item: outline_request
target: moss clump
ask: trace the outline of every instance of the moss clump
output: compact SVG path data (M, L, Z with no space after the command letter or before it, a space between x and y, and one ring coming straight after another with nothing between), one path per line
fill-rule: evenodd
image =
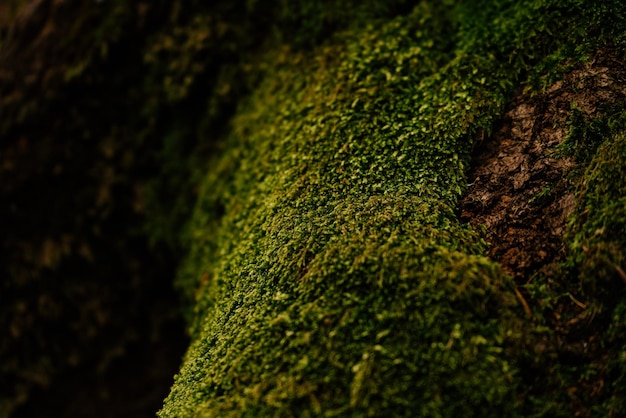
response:
M599 148L587 170L577 218L571 230L571 257L580 281L580 294L587 301L588 323L600 327L598 337L605 359L605 363L594 359L591 363L575 368L578 380L592 380L589 376L598 375L597 380L608 386L595 395L601 400L591 409L594 413L603 416L620 416L626 409L623 395L626 391L626 318L626 275L623 269L626 264L625 248L626 242L626 130L621 129L608 137Z
M526 405L524 385L533 380L523 370L534 335L542 330L535 324L524 324L513 286L497 264L484 256L486 245L479 233L458 222L454 210L466 184L465 174L474 137L490 129L511 92L526 77L536 81L549 76L563 58L578 59L610 39L603 26L625 11L617 2L593 8L576 1L502 2L434 4L422 2L406 15L350 27L310 50L295 50L286 45L274 47L260 60L267 74L248 99L240 103L222 154L206 177L188 233L193 245L177 282L189 302L187 313L193 341L160 416L511 416L542 413L545 404ZM576 44L589 33L600 33L595 43Z
M586 213L581 218L581 225L576 228L572 253L580 269L581 286L599 316L605 317L608 327L601 337L608 361L604 365L602 372L608 386L607 390L602 392L603 402L595 411L606 416L618 416L626 410L626 402L621 394L626 393L626 317L626 275L623 269L626 264L626 237L626 130L622 130L613 137L609 137L601 147L592 161L586 176L586 183L581 206Z

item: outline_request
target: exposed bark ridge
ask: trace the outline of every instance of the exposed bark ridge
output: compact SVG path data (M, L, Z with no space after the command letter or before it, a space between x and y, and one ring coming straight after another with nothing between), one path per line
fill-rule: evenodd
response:
M476 227L483 225L486 229L486 238L491 243L490 256L500 262L507 272L518 279L529 278L538 271L548 269L552 263L563 260L565 252L562 238L566 229L568 216L575 206L575 193L568 175L576 165L575 157L557 155L558 145L564 141L569 131L569 122L573 109L578 109L589 119L600 117L604 106L622 100L626 94L624 64L609 52L605 51L586 64L570 72L562 81L558 81L543 93L535 96L525 92L515 97L492 137L477 146L474 157L474 166L468 175L470 186L461 203L461 218Z

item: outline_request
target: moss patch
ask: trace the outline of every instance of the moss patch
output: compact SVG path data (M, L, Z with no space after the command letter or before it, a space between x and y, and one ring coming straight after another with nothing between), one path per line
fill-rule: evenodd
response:
M125 350L148 350L169 338L160 333L177 312L154 294L167 288L166 274L178 252L189 251L176 282L183 296L192 343L161 416L253 416L619 416L624 414L624 169L624 104L618 88L624 59L625 9L621 0L592 5L582 0L389 1L239 0L224 2L67 2L47 0L13 0L0 7L0 187L1 259L0 322L6 325L1 344L0 415L83 415L133 405L145 411L156 393L121 391L116 370L129 373L119 379L141 389L152 388L129 376L149 363L119 361ZM557 151L569 172L517 169L512 178L528 185L525 195L507 192L513 203L525 197L538 207L565 189L575 198L563 243L560 238L567 210L555 215L558 226L543 237L549 248L565 248L560 261L546 269L541 258L515 264L498 260L497 235L458 219L459 203L476 168L471 152L481 140L488 149L500 143L510 118L523 128L530 123L528 107L541 102L533 111L536 129L564 139ZM182 233L199 180L203 178L194 215ZM511 153L525 155L527 143L520 137ZM142 377L152 381L166 368L157 366ZM91 374L89 389L70 390ZM570 113L567 98L580 98ZM567 109L567 116L541 115Z
M206 178L189 232L193 246L177 282L189 301L188 315L193 342L160 416L512 416L562 410L563 405L526 387L538 377L525 366L537 367L543 355L548 375L554 370L552 351L546 350L544 322L526 323L512 282L497 263L486 258L487 246L480 233L459 221L454 212L467 183L466 173L474 140L490 130L508 98L526 75L537 86L567 68L562 59L580 60L609 40L604 25L624 14L618 3L597 8L577 2L532 1L435 6L424 1L409 14L349 29L307 52L284 46L272 50L262 61L268 73L251 97L240 105L222 155ZM599 36L592 44L587 40L592 32Z

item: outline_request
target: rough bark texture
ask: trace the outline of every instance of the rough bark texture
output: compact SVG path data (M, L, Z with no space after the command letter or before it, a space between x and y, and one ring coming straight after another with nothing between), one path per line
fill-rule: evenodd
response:
M2 286L0 290L0 416L151 416L160 408L159 416L620 416L626 412L626 281L624 248L626 232L626 94L625 59L626 7L618 0L595 4L574 0L483 1L309 1L149 2L58 0L11 1L0 4L0 231ZM169 395L161 406L187 340L178 321L186 319L190 344ZM170 287L174 281L183 303L179 306Z

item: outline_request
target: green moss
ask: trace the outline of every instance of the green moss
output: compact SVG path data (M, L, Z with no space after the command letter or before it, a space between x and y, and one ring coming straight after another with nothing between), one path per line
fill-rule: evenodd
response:
M574 156L580 163L574 177L580 188L577 206L570 218L570 223L565 239L567 247L567 260L556 269L556 273L548 277L538 276L528 286L540 314L536 322L554 323L554 318L563 315L556 330L546 330L545 338L552 347L547 350L554 358L530 360L538 372L541 389L527 399L536 404L537 416L553 416L568 403L577 402L579 410L597 416L621 417L626 407L622 398L625 389L626 367L624 352L624 316L626 275L623 271L626 224L626 179L625 115L622 103L606 103L604 116L588 120L574 108L568 139L562 144L561 152ZM585 301L574 310L562 308L570 303L572 297Z
M623 313L626 305L626 275L623 268L626 264L624 253L626 246L626 138L625 130L611 132L598 149L586 170L580 202L569 233L571 275L578 278L576 292L588 305L584 312L588 322L598 328L585 331L597 333L594 338L602 348L604 360L594 359L587 364L577 365L564 373L564 379L574 384L593 380L590 376L607 385L593 394L586 395L591 411L599 416L620 416L626 409L622 395L626 389L626 365L624 332L626 324Z
M497 264L484 257L486 246L479 233L458 222L454 209L465 186L472 140L481 132L489 131L512 91L526 77L550 77L554 64L586 33L601 33L593 48L609 40L602 26L624 10L620 3L591 8L580 2L547 1L434 4L422 2L409 14L350 27L308 51L276 46L261 59L266 75L248 100L241 101L222 154L205 179L189 232L192 248L177 282L188 302L188 315L193 342L160 416L506 416L559 411L559 404L524 405L524 366L534 334L543 332L536 325L524 324L512 284ZM564 29L571 26L577 28L570 36ZM578 24L581 15L594 17Z

